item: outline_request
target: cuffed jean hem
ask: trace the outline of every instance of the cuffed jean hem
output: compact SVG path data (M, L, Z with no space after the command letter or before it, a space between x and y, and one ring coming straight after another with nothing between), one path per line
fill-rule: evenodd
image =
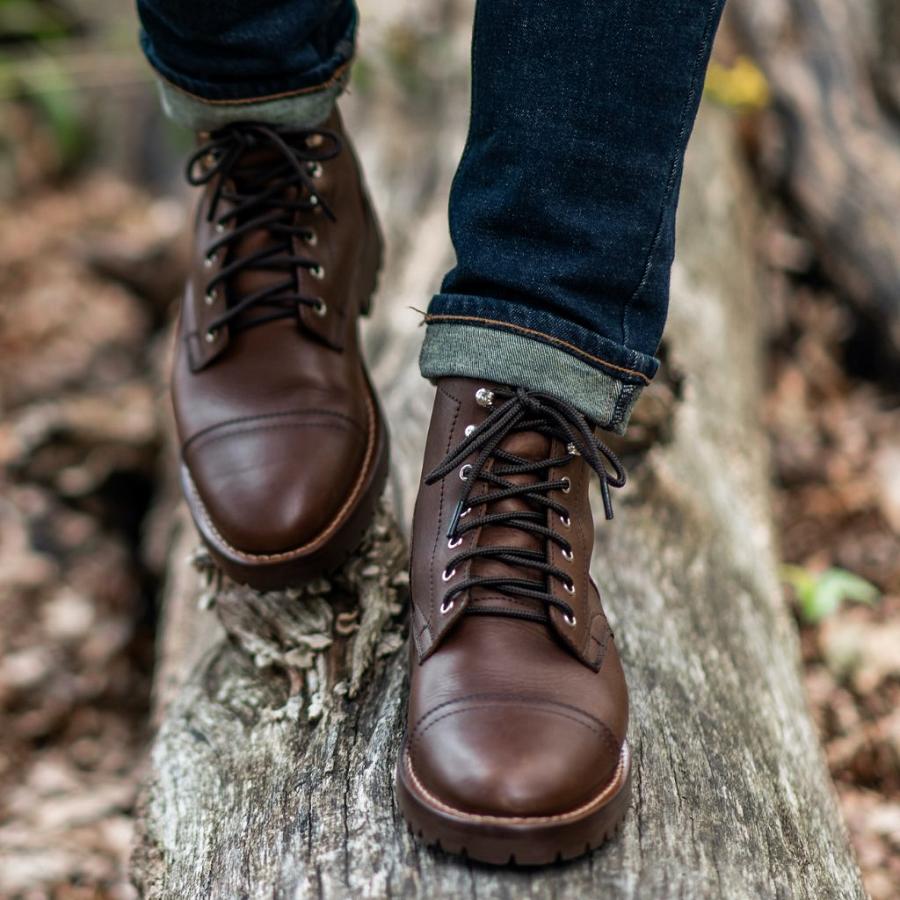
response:
M335 74L329 82L314 89L303 89L285 96L242 101L209 101L191 94L160 76L157 80L161 103L166 116L177 124L198 132L212 131L238 121L255 121L277 126L318 126L328 118L349 77L349 63L341 71Z
M478 378L544 392L569 401L600 427L620 434L624 433L631 413L647 379L627 381L600 370L567 351L514 330L444 320L430 316L420 357L420 369L423 376L431 380L443 377L461 377Z

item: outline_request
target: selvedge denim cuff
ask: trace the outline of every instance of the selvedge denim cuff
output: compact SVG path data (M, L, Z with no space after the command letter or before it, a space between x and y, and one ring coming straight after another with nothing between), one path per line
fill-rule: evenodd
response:
M301 89L288 94L243 101L212 101L193 95L158 75L157 83L163 109L167 117L177 124L198 132L212 131L238 121L256 121L277 126L317 126L328 118L336 100L343 90L349 77L349 63L324 84L313 88Z
M448 376L479 378L541 391L567 400L603 429L623 434L634 406L645 384L649 383L649 377L617 377L581 360L574 354L537 338L513 330L429 316L427 329L420 357L420 369L423 376L431 380Z

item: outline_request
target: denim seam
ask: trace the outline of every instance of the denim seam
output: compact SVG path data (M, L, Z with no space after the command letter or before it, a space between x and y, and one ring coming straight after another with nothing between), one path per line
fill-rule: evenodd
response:
M327 80L317 85L303 87L278 93L259 96L239 98L209 99L192 92L174 82L157 68L157 75L170 87L193 100L212 106L228 106L249 105L290 98L323 91L338 85L354 60L352 58L341 64Z
M640 389L638 386L621 383L619 393L614 406L609 425L611 429L616 430L622 426L625 422L626 415L633 403L635 391Z
M639 378L648 386L652 380L642 372L612 363L602 358L589 353L574 345L564 340L537 330L512 323L482 317L463 315L439 314L425 314L425 324L438 324L442 322L463 321L478 323L491 326L510 329L531 337L537 337L551 344L558 345L574 355L581 356L588 360L601 366Z
M623 344L628 347L630 340L628 325L628 314L633 304L641 294L647 283L652 267L653 256L658 246L662 233L665 214L673 191L677 182L678 160L683 155L689 130L688 119L688 111L692 106L697 95L698 74L704 68L701 64L709 46L716 16L716 7L710 6L702 40L692 71L690 90L682 109L680 121L680 130L674 149L666 189L660 209L659 217L640 282L624 306L622 314L622 322Z

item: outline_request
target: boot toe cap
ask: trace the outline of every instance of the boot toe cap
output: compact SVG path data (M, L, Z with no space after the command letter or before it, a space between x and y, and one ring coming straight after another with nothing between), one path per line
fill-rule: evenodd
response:
M365 432L353 422L334 417L314 418L293 416L274 422L267 419L237 427L227 425L208 433L185 449L184 458L198 496L211 525L222 539L236 549L247 554L270 555L294 550L316 540L340 517L343 507L352 501L352 493L363 466L367 444Z
M507 703L461 704L447 708L425 719L410 737L409 762L421 787L441 803L464 813L502 817L534 817L558 815L575 810L596 798L615 773L621 745L605 725L579 710L553 703Z

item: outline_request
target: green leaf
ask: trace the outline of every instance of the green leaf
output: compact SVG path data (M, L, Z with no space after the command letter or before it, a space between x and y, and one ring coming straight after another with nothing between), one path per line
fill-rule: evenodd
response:
M834 567L816 575L801 567L787 565L782 567L782 579L794 589L802 618L809 623L817 623L835 613L845 601L871 605L879 598L879 590L868 581L846 570Z

